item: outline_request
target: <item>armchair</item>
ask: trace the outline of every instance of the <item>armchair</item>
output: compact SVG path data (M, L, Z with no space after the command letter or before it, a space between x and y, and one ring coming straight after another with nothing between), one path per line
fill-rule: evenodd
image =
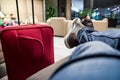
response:
M108 29L108 19L106 18L102 20L92 20L93 24L95 30L100 31L102 31Z
M69 20L66 20L66 18L62 17L53 17L47 20L47 24L51 26L52 27L54 31L54 35L57 36L65 36L69 30L70 26L71 26L71 22L73 21Z

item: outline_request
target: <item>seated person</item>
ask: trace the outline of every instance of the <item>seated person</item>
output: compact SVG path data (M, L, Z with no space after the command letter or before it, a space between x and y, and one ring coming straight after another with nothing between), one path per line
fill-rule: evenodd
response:
M65 43L66 47L71 48L76 47L73 51L71 55L70 56L69 61L61 66L51 75L50 80L120 80L120 75L119 77L120 71L120 50L120 44L119 40L120 36L120 30L108 30L101 32L96 31L88 25L86 26L82 24L80 19L78 18L77 18L73 20L73 24L71 29L68 33L65 38Z

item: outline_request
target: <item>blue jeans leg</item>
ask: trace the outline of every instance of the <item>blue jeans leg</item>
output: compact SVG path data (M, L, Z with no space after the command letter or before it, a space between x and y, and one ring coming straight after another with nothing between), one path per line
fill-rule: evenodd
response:
M71 60L75 58L82 57L83 56L90 55L93 54L91 55L98 54L109 54L116 55L120 55L120 52L116 49L113 48L107 44L103 42L99 41L90 41L92 42L87 42L83 44L81 44L74 49L70 57L70 61Z
M92 29L92 28L85 27L81 29L80 29L77 34L77 40L79 43L80 44L87 42L94 41L101 41L107 44L116 49L120 50L120 30L107 30L99 32Z

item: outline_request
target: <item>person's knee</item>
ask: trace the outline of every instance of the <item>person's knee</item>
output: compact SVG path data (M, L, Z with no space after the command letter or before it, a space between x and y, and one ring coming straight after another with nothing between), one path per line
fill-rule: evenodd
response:
M92 42L87 42L76 47L76 48L72 53L70 57L70 59L74 59L75 58L84 56L88 55L101 54L120 54L118 51L114 49L110 46L103 42L99 41L90 41Z

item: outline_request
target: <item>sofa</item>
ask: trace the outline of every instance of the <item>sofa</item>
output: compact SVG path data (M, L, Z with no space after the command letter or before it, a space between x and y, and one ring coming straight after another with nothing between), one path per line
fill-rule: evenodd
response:
M93 24L95 30L99 31L103 31L108 29L108 19L106 18L102 20L92 20Z
M1 40L0 43L0 79L5 76L7 75L5 62L4 61L3 50L2 52Z
M72 20L66 20L66 18L62 17L51 17L53 18L49 18L47 21L47 24L51 26L52 27L54 31L54 35L57 36L63 36L64 37L70 29L70 28L72 22Z
M0 44L0 63L3 63L4 62L4 58L2 50L1 41Z

